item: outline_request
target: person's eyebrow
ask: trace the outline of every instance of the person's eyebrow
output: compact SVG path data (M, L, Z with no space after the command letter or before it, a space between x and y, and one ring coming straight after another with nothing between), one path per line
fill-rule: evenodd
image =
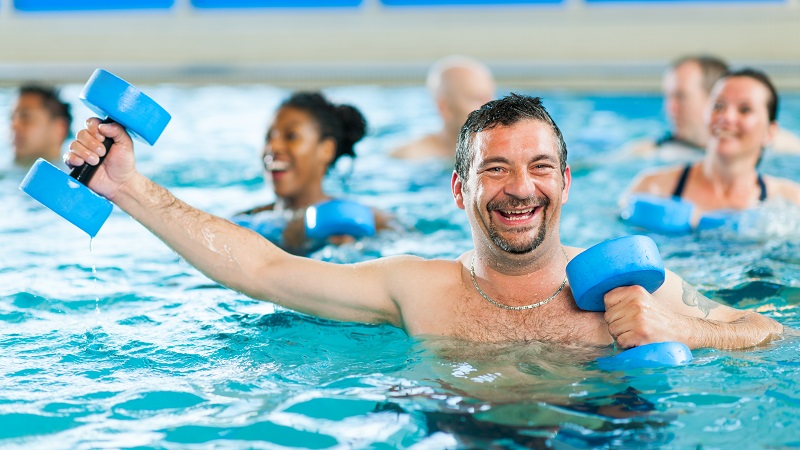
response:
M498 156L493 156L483 159L475 168L480 169L488 165L499 163L508 164L509 160L505 157L497 155Z

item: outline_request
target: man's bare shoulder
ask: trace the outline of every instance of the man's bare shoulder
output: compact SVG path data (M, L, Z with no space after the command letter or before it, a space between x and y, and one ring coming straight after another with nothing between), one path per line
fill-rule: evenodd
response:
M455 153L455 149L448 149L444 148L440 137L435 134L430 134L405 144L397 148L390 153L391 157L399 159L420 160L422 159L452 157Z
M435 281L442 281L448 276L458 275L463 265L461 258L452 260L444 259L428 259L417 256L407 255L399 255L382 258L372 263L383 266L382 270L386 270L390 274L390 278L399 283L422 283L428 285Z

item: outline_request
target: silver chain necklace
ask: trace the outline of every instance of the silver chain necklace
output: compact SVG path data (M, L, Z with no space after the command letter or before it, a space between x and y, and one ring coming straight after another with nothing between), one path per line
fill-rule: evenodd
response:
M474 251L471 259L470 270L471 278L473 285L478 293L491 304L502 309L518 311L532 309L545 305L555 298L563 289L567 282L567 278L566 276L556 292L549 297L541 301L532 304L519 306L509 306L495 301L485 294L478 285L475 278L474 264L475 258L475 253ZM569 259L563 247L562 248L565 257L569 262Z

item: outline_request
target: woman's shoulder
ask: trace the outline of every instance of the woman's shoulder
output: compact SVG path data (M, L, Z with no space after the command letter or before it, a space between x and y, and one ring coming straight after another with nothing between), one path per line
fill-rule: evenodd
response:
M674 189L675 185L687 166L685 165L684 165L646 169L639 173L634 181L634 185L630 192L644 192L661 195L667 195Z

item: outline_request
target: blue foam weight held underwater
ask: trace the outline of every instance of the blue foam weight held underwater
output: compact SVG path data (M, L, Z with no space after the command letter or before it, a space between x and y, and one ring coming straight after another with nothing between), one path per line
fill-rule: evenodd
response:
M688 233L692 231L691 220L694 208L693 204L680 198L662 197L646 194L635 194L630 196L626 205L621 214L622 219L631 225L666 234L675 234Z
M700 231L709 230L724 227L729 227L733 230L738 230L742 212L735 210L716 210L704 214L701 218L697 226L697 230Z
M373 212L369 207L353 201L335 199L315 204L307 209L305 219L306 236L310 239L323 240L335 235L348 235L357 238L374 235L376 226Z
M614 356L598 358L596 361L600 369L610 371L619 371L643 368L654 368L681 365L692 361L693 357L690 349L685 344L678 342L657 342L643 345L631 348L620 353Z
M278 244L282 243L282 234L289 220L285 215L272 210L268 210L253 214L240 214L232 217L231 221L236 224L254 231L261 235L272 242Z

